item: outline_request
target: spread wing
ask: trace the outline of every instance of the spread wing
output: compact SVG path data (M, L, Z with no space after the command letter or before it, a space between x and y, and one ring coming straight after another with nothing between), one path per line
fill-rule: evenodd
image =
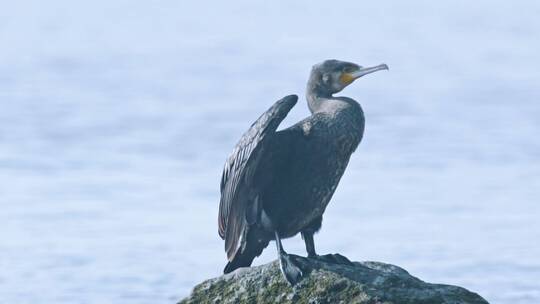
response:
M221 196L218 222L219 234L225 241L225 249L230 261L233 257L238 247L247 224L246 215L247 210L254 204L258 191L262 185L258 185L254 177L257 170L263 168L262 164L265 160L265 152L271 144L271 140L281 122L296 103L298 98L296 95L289 95L278 101L257 119L245 134L241 138L226 162L221 181Z

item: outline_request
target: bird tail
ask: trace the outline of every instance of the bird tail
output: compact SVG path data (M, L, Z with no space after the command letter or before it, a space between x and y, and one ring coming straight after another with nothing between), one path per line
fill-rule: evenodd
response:
M234 256L227 264L224 269L224 274L229 273L239 268L244 267L250 267L254 259L262 253L263 249L268 246L269 241L257 241L255 242L248 242L243 249L241 245L237 250Z

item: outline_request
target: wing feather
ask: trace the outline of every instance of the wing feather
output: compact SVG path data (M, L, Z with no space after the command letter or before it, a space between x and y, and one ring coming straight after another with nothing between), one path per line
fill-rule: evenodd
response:
M296 103L298 98L296 95L289 95L278 101L257 119L242 137L225 163L220 185L221 195L218 220L219 234L225 241L225 247L229 260L231 260L239 246L246 227L246 220L245 216L248 206L254 202L260 186L254 179L256 170L262 167L261 162L265 157L264 153L267 145L271 144L270 138L274 135L277 128L281 122Z

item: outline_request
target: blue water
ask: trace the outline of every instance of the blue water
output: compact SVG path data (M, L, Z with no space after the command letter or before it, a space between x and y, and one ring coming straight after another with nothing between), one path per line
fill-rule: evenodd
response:
M448 4L421 1L361 3L357 1L316 3L312 1L219 3L166 1L98 1L85 3L68 1L22 1L5 3L0 12L0 303L170 303L186 296L196 282L219 275L226 261L222 242L216 233L221 165L241 134L261 112L282 96L297 92L303 101L305 82L312 64L335 57L365 65L388 63L390 70L365 77L342 92L363 104L367 121L365 138L357 150L327 212L316 242L320 252L339 252L355 260L376 260L400 265L424 280L463 286L480 294L493 303L540 303L540 163L540 51L540 1L454 1ZM285 121L286 126L309 114L301 101ZM286 250L303 254L303 244L299 237L285 242ZM276 257L271 247L255 262L259 265Z

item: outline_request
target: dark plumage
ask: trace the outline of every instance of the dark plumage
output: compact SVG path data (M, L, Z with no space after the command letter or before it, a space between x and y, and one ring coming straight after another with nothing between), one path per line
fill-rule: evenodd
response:
M324 212L344 172L350 157L362 139L364 128L364 114L359 104L349 97L332 97L338 92L358 78L369 73L387 68L385 64L370 68L363 68L355 64L334 60L327 60L313 67L308 83L306 97L312 115L284 130L276 131L277 127L296 103L298 99L296 95L287 96L277 102L260 117L242 137L225 164L221 182L221 197L219 213L219 234L225 241L225 248L229 262L223 272L228 273L240 267L250 266L254 258L259 255L271 240L276 240L282 270L287 280L294 285L302 276L302 268L282 248L280 238L288 238L302 232L309 258L329 259L335 262L348 262L339 255L318 256L315 252L313 234L320 229Z

